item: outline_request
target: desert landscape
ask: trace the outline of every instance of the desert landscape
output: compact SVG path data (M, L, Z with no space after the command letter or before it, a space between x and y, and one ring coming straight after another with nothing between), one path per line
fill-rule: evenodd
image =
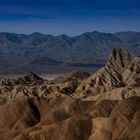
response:
M0 140L140 140L140 0L0 0Z
M42 78L32 72L24 76L13 78L7 78L1 77L0 80L0 139L3 140L139 140L140 138L140 58L132 55L120 48L114 47L110 54L110 56L105 66L93 73L85 72L80 70L76 70L66 74L55 77L50 80Z

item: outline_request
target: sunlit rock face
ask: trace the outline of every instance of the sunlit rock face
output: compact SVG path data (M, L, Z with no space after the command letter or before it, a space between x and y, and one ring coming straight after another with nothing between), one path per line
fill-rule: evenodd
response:
M101 69L94 73L77 88L77 94L74 96L81 96L81 98L89 97L89 98L96 95L96 98L113 98L113 99L117 98L116 95L120 99L124 98L131 94L137 95L140 85L140 68L139 66L140 62L140 58L132 56L128 53L120 48L114 48L112 51L112 52L106 65Z
M139 140L140 136L140 120L139 122L140 114L140 79L140 67L139 69L140 59L131 55L125 51L119 48L113 48L112 52L107 63L104 67L92 74L83 71L77 70L67 74L65 74L52 80L49 80L41 78L33 72L27 75L16 78L0 78L0 139L5 140L71 140Z

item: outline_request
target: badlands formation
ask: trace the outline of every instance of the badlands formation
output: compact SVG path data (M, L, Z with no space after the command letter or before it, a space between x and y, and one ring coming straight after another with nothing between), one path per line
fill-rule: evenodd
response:
M29 75L15 79L10 79L0 78L0 140L140 140L140 90L140 58L132 56L120 48L114 48L106 65L96 72L90 75L89 73L81 71L74 71L51 81L42 79L32 72Z

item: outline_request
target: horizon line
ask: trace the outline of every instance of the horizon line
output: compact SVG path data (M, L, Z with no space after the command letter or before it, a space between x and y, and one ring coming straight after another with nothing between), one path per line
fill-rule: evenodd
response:
M12 32L0 32L0 34L10 34L25 35L39 34L44 35L49 35L55 37L64 35L70 37L74 37L82 35L88 33L99 33L112 34L112 35L118 33L140 33L140 31L136 31L130 30L125 31L111 32L107 32L99 31L93 30L95 31L89 31L77 34L78 35L68 35L67 33L63 33L56 35L54 35L50 33L46 33L35 31L30 33L26 33Z

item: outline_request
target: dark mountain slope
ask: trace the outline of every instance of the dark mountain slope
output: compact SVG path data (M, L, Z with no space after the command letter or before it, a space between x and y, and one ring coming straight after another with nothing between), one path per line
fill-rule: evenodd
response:
M15 69L15 71L20 71L17 65L22 63L24 62L23 66L22 64L23 69L29 69L32 67L36 67L41 64L44 64L41 66L47 66L49 65L44 58L48 58L47 59L65 63L66 67L70 66L72 67L76 65L78 67L91 67L95 65L93 64L105 64L106 61L113 46L121 46L119 47L124 48L128 51L138 56L140 55L140 50L139 52L140 46L140 33L138 32L122 32L113 34L109 33L103 33L99 32L95 31L97 32L88 32L78 36L72 37L70 37L66 35L55 36L47 35L39 33L34 33L29 35L9 33L0 33L0 55L3 59L0 63L4 62L5 61L11 65L11 66L13 66L8 68L9 70L6 70L7 68L4 64L1 67L0 73L4 71L7 71L7 74L10 69ZM18 60L22 60L17 63L13 58L15 58ZM35 62L36 66L34 66L30 65L34 62ZM80 64L80 66L78 65L76 64Z

